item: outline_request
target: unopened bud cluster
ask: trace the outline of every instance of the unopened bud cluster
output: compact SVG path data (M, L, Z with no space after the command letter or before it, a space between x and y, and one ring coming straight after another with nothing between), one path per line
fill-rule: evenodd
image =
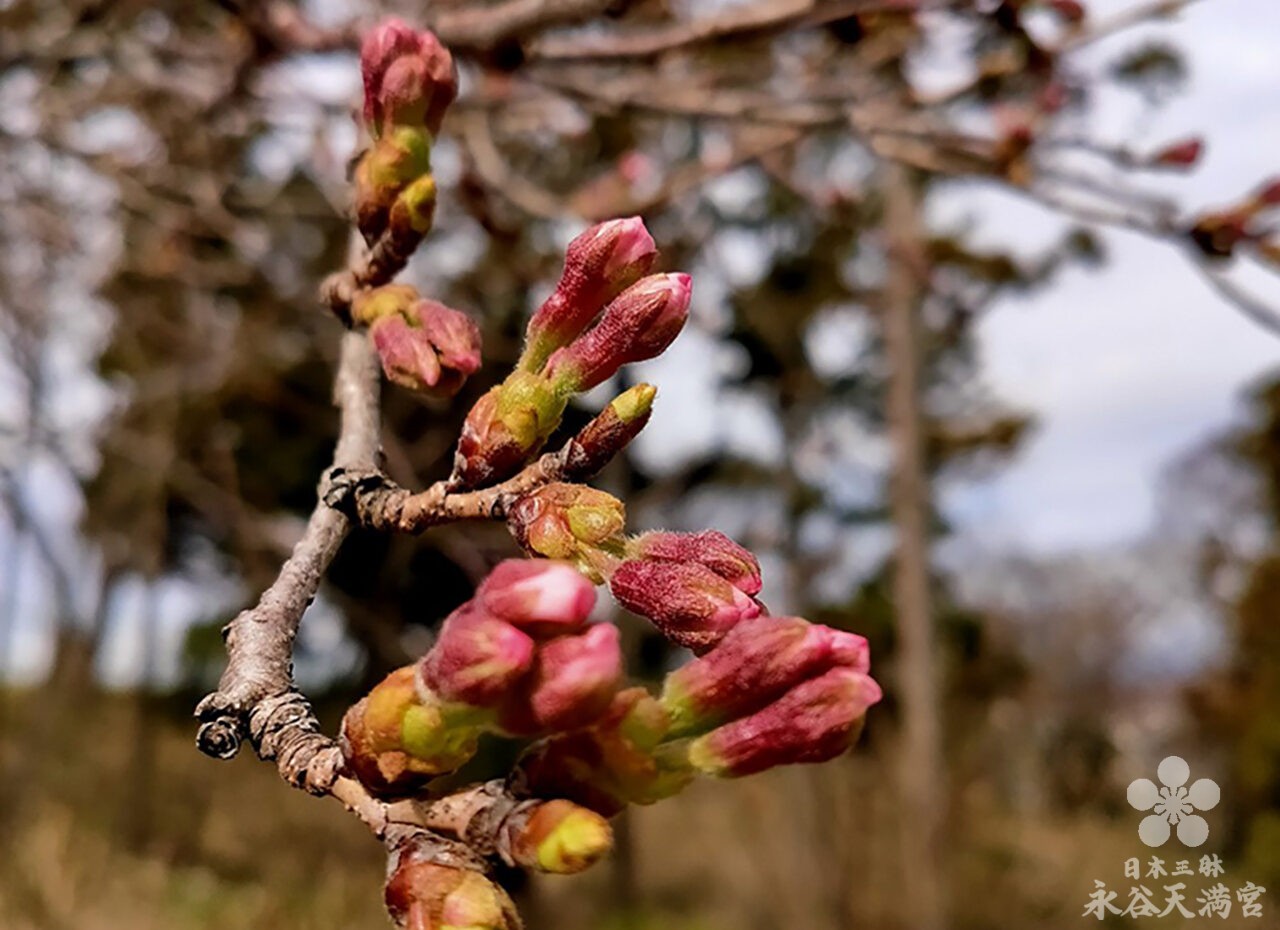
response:
M457 96L457 79L451 55L431 32L417 32L399 20L391 19L370 32L361 46L361 68L364 86L363 120L373 144L360 160L355 173L356 220L361 233L370 245L388 234L396 254L408 256L432 225L437 192L430 168L431 147L447 108Z
M358 294L352 305L353 322L367 326L387 378L408 389L441 397L452 396L479 367L481 359L481 337L477 326L466 314L433 300L422 298L412 286L391 284Z
M666 350L687 320L691 286L688 274L646 274L658 255L653 241L638 216L597 224L573 240L567 248L564 269L556 288L529 320L522 357L509 377L479 400L469 413L459 438L453 480L457 486L475 488L498 482L514 474L539 451L560 422L570 397L605 382L626 364L653 358ZM616 450L642 428L652 403L653 388L646 386L618 397L597 420L596 431L586 437L588 456L591 444Z

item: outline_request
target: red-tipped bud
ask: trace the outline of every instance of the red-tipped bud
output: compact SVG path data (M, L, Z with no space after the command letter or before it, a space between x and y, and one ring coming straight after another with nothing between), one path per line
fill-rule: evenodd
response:
M662 353L675 339L687 320L691 290L691 278L686 274L650 275L626 290L608 306L597 324L565 348L555 351L547 362L546 374L559 388L572 392L587 390L605 381L626 364L652 358Z
M513 903L503 890L479 872L432 862L434 853L429 844L409 843L396 849L389 860L385 899L386 907L395 924L403 930L517 930L522 926Z
M476 599L485 611L518 627L531 636L545 638L576 631L584 625L595 603L595 590L591 582L569 563L512 559L498 564L477 590Z
M641 432L649 420L656 391L652 385L641 383L630 388L614 399L572 439L565 452L564 475L574 480L584 480L598 473Z
M1192 167L1198 162L1204 152L1204 141L1198 137L1192 137L1165 146L1150 156L1149 163L1153 166L1179 169Z
M569 243L566 253L564 269L557 287L530 319L521 366L530 371L539 371L553 350L566 345L583 332L605 305L648 271L657 255L657 248L639 216L612 220L592 226Z
M406 794L418 789L436 776L456 770L474 755L480 731L475 724L423 694L417 686L414 666L409 666L393 672L347 712L343 721L340 743L347 768L372 792L380 794Z
M425 126L433 135L437 134L445 112L457 95L457 79L451 54L430 31L416 32L402 21L391 18L366 35L361 50L361 68L364 87L364 121L371 135L377 138L391 126Z
M508 525L517 540L529 553L551 559L570 560L595 580L600 580L602 570L620 553L622 546L621 534L625 524L625 509L621 501L604 492L582 485L553 482L521 498L509 509Z
M611 591L617 601L628 610L647 618L671 641L699 653L712 649L738 622L758 616L761 609L757 602L706 567L695 563L660 562L627 560L617 566L609 581Z
M532 673L524 683L520 693L515 695L499 720L504 729L514 734L563 731L585 726L601 717L609 707L622 675L622 661L617 628L607 624L598 624L582 634L557 637L539 648Z
M447 700L478 707L494 707L531 667L535 646L531 638L510 624L480 611L470 603L451 614L442 627L438 639L419 664L422 680L431 691Z
M511 858L515 864L554 874L574 874L582 871L602 858L612 847L612 832L606 819L597 813L566 800L556 799L537 805L516 824L510 846Z
M475 404L463 424L456 453L452 481L460 487L477 488L490 485L513 475L535 455L559 424L567 403L567 398L558 394L544 378L522 371L515 371L500 385L492 389Z
M736 777L753 774L780 765L823 762L835 757L847 750L856 738L867 709L881 699L880 687L870 677L851 668L838 667L799 685L757 713L731 722L694 741L689 748L689 761L704 773L720 777Z
M470 374L478 369L480 362L480 333L474 323L464 314L431 300L419 300L407 309L407 315L395 314L380 315L372 322L370 333L388 379L406 388L439 396L450 396L457 392ZM357 315L373 311L356 309Z
M697 533L682 533L658 531L641 534L627 545L627 557L651 561L694 563L704 566L746 594L752 596L760 592L762 585L759 563L752 553L719 531L710 530Z
M869 671L869 653L866 640L861 636L810 623L802 618L765 616L743 621L729 631L716 647L667 676L660 701L670 714L672 736L706 731L725 722L755 712L804 681L837 666L847 667L864 674Z

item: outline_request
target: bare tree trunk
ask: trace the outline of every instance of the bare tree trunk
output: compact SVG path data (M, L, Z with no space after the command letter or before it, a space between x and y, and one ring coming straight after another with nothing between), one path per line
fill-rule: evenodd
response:
M923 457L919 340L917 326L924 262L921 250L920 209L913 178L903 166L889 161L884 169L885 231L890 248L883 335L889 365L887 411L894 462L890 486L891 511L897 537L893 592L897 623L897 684L902 713L899 780L902 798L901 848L909 925L915 930L938 930L945 925L943 891L941 832L946 788L941 747L940 710L929 577L929 539L930 495Z

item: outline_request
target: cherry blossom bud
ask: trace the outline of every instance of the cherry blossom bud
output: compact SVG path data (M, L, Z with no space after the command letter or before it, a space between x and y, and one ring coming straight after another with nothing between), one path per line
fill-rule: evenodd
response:
M626 560L617 566L609 581L611 591L617 601L628 610L647 618L671 641L699 653L705 652L721 640L727 632L740 622L759 615L761 608L755 600L704 566L694 563L660 562Z
M625 509L621 501L604 492L582 485L556 482L546 485L520 498L509 510L508 525L518 542L531 554L553 559L571 560L594 581L601 578L601 569L622 551L621 533L625 524Z
M418 687L413 665L391 673L364 698L347 711L343 721L340 743L347 768L372 792L382 794L409 794L437 776L456 770L475 754L480 730L473 722L424 695Z
M390 210L404 191L407 195L412 184L430 173L430 137L425 129L406 126L395 127L374 144L361 159L355 173L355 209L357 224L366 242L372 243L388 228ZM422 201L426 188L419 187L411 197L416 216L426 209ZM429 189L434 199L434 183Z
M575 478L585 479L597 473L637 436L649 420L656 391L654 386L642 383L630 388L615 398L573 438L566 455L565 473Z
M431 860L433 852L427 842L404 844L393 852L388 864L388 879L385 889L385 904L396 925L404 930L519 930L521 923L513 903L502 889L479 872L442 864Z
M556 799L538 805L524 817L510 843L511 857L515 864L553 874L576 874L603 858L612 847L612 831L606 819L596 812L566 800Z
M552 351L568 344L583 332L606 304L646 273L657 255L657 248L639 216L607 221L591 227L570 242L566 252L564 269L556 288L531 318L527 329L525 349L520 366L529 371L539 371Z
M499 718L499 724L508 733L521 735L568 730L584 726L599 718L608 708L622 676L622 662L618 630L610 624L599 624L578 635L561 636L546 643L538 649L532 673L521 685L520 691L510 697Z
M518 767L530 791L537 796L553 796L571 800L606 816L612 816L628 804L650 804L680 792L694 776L684 745L664 745L660 741L666 730L667 715L658 702L641 687L617 693L604 717L589 727L557 735L534 744L521 759Z
M1157 167L1180 168L1187 168L1193 166L1199 161L1204 149L1204 141L1198 137L1192 137L1168 145L1155 152L1149 159L1150 164Z
M697 533L682 533L658 531L641 534L627 545L627 557L652 561L692 563L703 565L744 593L753 596L760 592L762 585L759 563L752 553L719 531L709 530Z
M445 111L457 95L457 79L451 54L430 31L417 32L399 19L389 19L373 30L365 37L361 50L361 68L364 87L364 121L371 135L376 139L393 126L425 126L433 136L438 133Z
M470 602L452 613L442 627L437 641L419 663L422 681L433 692L446 700L478 707L493 707L531 667L535 647L532 639L511 624L482 612Z
M812 624L802 618L763 616L740 622L710 651L666 676L660 701L672 717L670 736L704 732L727 721L755 712L804 681L840 665L866 675L870 668L867 640L858 635Z
M458 487L479 488L500 481L514 474L535 455L559 424L567 403L567 397L558 394L545 379L527 372L515 371L500 385L495 387L475 404L463 424L456 453L452 480Z
M1247 225L1250 217L1250 210L1233 210L1206 214L1198 218L1189 231L1189 235L1193 243L1207 256L1213 258L1226 258L1232 255L1236 246L1248 237Z
M430 231L434 220L437 192L435 180L432 175L426 174L409 183L397 196L390 206L387 221L387 230L399 254L411 254L426 233Z
M719 777L738 777L755 773L780 765L823 762L838 756L849 748L857 737L866 709L880 700L882 692L874 680L853 668L837 667L816 678L800 684L757 713L733 721L695 740L689 747L689 761L702 772Z
M511 559L499 563L477 589L476 600L484 611L519 628L532 637L545 638L576 631L584 625L594 605L595 587L570 563Z
M431 300L418 300L402 313L389 312L388 308L396 303L394 299L380 301L377 290L367 301L358 300L352 314L359 319L374 316L370 331L385 373L390 380L406 388L439 396L450 396L458 391L468 376L476 371L480 364L480 333L474 323L464 314ZM403 286L393 285L378 291L393 289L398 293L404 290Z
M692 284L688 274L662 274L645 277L618 296L605 310L599 322L567 346L554 352L547 362L546 374L563 391L575 392L587 390L605 381L626 364L650 359L662 353L678 335L687 320Z

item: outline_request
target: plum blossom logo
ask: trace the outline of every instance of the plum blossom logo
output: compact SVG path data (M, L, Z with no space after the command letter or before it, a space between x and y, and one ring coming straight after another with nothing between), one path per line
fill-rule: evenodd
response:
M1167 842L1174 826L1180 842L1189 847L1198 847L1207 840L1209 829L1206 819L1193 812L1211 810L1220 802L1220 787L1212 779L1200 778L1187 787L1190 771L1188 764L1180 757L1168 756L1156 768L1161 787L1146 778L1135 779L1128 787L1127 798L1132 807L1140 811L1154 811L1140 821L1139 837L1147 846L1158 847Z

